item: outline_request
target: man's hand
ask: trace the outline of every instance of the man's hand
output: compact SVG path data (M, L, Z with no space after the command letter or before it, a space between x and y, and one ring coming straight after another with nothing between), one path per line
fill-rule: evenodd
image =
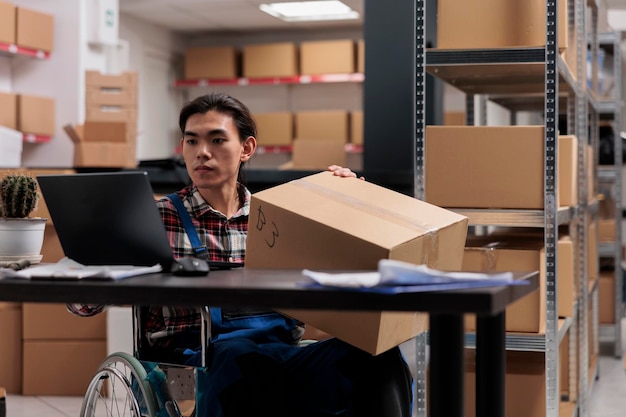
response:
M348 168L346 168L336 165L332 165L327 168L327 170L332 172L334 176L347 177L352 177L356 178L357 177L356 173L355 173ZM364 180L366 179L362 176L358 179Z

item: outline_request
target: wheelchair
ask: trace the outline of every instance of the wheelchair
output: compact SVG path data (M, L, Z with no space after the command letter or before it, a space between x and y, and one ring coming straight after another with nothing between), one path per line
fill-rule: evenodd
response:
M144 353L149 349L143 328L142 315L146 308L132 306L133 336L133 354L122 352L110 354L100 365L87 388L80 412L80 417L192 417L202 414L197 412L196 387L198 376L206 367L206 351L210 336L210 317L208 308L201 309L202 322L200 335L202 363L200 368L173 363L154 362L152 358L144 359Z

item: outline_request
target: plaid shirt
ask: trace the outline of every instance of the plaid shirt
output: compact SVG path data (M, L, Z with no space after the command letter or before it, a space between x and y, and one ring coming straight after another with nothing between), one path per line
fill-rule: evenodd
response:
M213 209L201 196L197 188L192 185L177 192L189 212L202 243L206 245L209 250L210 261L236 262L244 262L251 194L244 186L239 186L240 198L243 198L244 203L241 209L229 219L222 213ZM147 315L143 317L145 333L148 339L152 344L167 348L173 337L187 331L200 329L201 316L197 309L169 306L154 306L149 309ZM193 255L193 250L183 225L171 200L162 197L157 203L175 258ZM70 312L82 316L90 316L102 312L106 306L95 305L69 304L67 307ZM292 333L296 340L302 335L303 329L300 325Z

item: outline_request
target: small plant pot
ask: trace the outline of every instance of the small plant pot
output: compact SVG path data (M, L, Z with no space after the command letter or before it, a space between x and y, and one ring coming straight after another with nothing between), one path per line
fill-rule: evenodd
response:
M26 218L22 219L12 218L6 219L0 218L0 259L6 259L10 260L19 259L27 259L32 260L41 259L40 255L43 243L45 228L47 219L43 218Z

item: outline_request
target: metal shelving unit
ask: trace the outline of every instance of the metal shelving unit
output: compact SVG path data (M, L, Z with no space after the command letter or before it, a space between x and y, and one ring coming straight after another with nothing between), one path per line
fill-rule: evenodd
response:
M599 119L610 121L613 126L614 136L614 165L599 166L597 170L598 182L606 185L612 190L615 201L616 222L615 227L615 241L610 243L604 242L599 242L598 253L599 258L612 258L614 265L614 287L615 323L599 325L599 336L602 341L608 341L613 344L613 352L615 357L621 358L623 354L623 349L621 341L621 319L624 315L622 255L621 251L622 193L622 140L621 136L622 124L622 98L621 85L617 84L613 87L613 93L611 97L598 97L597 79L594 75L594 83L592 87L592 116L591 121L594 128L592 132L594 136L593 140L597 144L599 131ZM619 32L599 33L596 40L591 40L592 44L597 43L597 48L601 48L613 56L613 75L615 80L621 80L622 68L621 44L622 36ZM595 54L592 58L594 74L598 74L597 65L597 58ZM595 149L599 149L596 144Z
M468 123L473 125L473 111L474 95L484 95L504 106L509 105L513 115L518 110L542 110L545 130L544 185L544 210L512 210L452 209L469 218L470 226L503 226L544 228L545 265L546 321L544 334L506 334L506 349L545 351L546 395L546 417L557 417L561 411L586 417L588 377L587 327L588 309L586 263L586 220L588 209L586 175L586 145L588 118L588 99L585 80L573 75L558 50L557 33L557 1L546 0L546 46L534 48L508 48L488 50L425 50L423 13L419 13L416 22L416 102L415 197L424 197L424 138L425 128L424 101L424 85L426 72L452 85L466 94ZM556 271L558 226L570 224L579 255L575 271L581 290L576 303L574 317L563 320L557 316ZM579 203L577 207L560 208L556 205L557 165L557 152L560 108L565 107L568 118L568 127L579 139L578 151ZM576 74L584 74L584 58L587 49L586 30L587 8L591 9L592 20L597 20L597 3L593 1L576 0L568 5L568 24L575 32L577 52ZM569 392L576 391L580 392L575 405L561 403L561 392L559 388L559 345L567 329L570 330L570 369L580 369L579 375L570 380ZM475 341L469 333L465 340L471 347ZM423 11L423 2L418 2L418 10Z

